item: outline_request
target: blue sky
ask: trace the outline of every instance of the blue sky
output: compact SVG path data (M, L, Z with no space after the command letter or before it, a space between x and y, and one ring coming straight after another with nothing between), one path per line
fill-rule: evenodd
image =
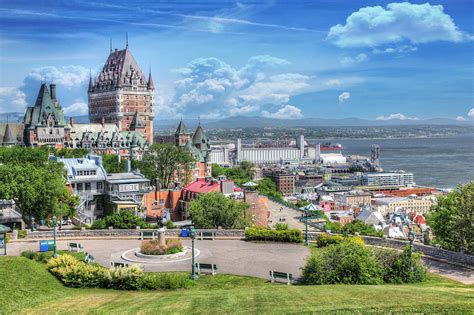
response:
M281 118L320 117L327 118L357 117L372 119L420 119L436 117L446 117L474 121L474 44L473 1L465 0L427 2L357 1L336 0L316 1L122 1L0 1L0 112L23 111L35 98L42 78L47 81L54 80L58 87L59 100L68 115L82 115L87 113L87 85L90 69L93 74L99 71L108 56L110 37L114 48L124 49L127 31L130 49L146 74L150 64L156 87L158 119L181 116L193 118L198 116L212 118L241 115Z

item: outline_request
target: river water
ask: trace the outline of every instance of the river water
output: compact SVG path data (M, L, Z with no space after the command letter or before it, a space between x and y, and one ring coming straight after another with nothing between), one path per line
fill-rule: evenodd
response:
M335 143L340 143L343 147L343 155L359 155L370 156L371 145L376 144L380 145L381 157L381 164L384 171L397 170L401 169L405 171L414 173L414 178L417 185L428 186L432 186L442 188L453 188L459 183L465 183L469 181L474 181L474 134L465 135L441 138L419 138L397 139L372 139L350 140L310 140L310 142L317 142L322 143L328 141Z

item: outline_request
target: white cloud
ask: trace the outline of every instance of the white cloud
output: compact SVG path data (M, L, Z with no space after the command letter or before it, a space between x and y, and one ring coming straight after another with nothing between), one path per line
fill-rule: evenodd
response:
M341 58L340 61L341 65L345 66L349 66L354 64L356 63L360 63L368 61L368 57L365 53L361 53L353 57L346 56Z
M472 40L472 36L459 30L450 16L445 13L442 5L432 5L428 3L422 4L412 4L408 2L401 3L390 3L385 8L381 6L364 7L348 16L344 25L338 24L331 27L327 37L340 47L376 47L386 44L408 42L416 44L440 41L460 42L466 40Z
M471 108L468 113L467 115L470 119L474 119L474 108Z
M461 116L457 116L456 119L456 121L467 121L467 119L465 117Z
M63 106L63 110L65 114L66 115L70 116L83 115L87 115L88 113L88 104L81 99L76 99L71 105L67 106Z
M402 46L389 47L382 49L374 48L372 51L373 54L392 54L396 53L407 54L414 52L415 52L419 49L417 47L410 45L400 45Z
M0 112L24 112L27 105L26 96L24 92L19 89L15 87L0 87Z
M47 66L33 69L24 81L34 80L32 81L38 81L53 82L60 86L69 88L84 84L89 81L89 69L81 66L70 65L68 66L59 67L51 66Z
M338 98L340 104L341 102L341 104L349 100L351 96L350 92L344 92L340 94Z
M185 112L191 115L209 115L213 117L257 113L268 108L287 105L292 96L310 88L310 77L297 73L292 73L285 71L288 61L268 55L251 57L241 68L235 68L217 58L199 58L192 61L185 67L174 71L182 77L175 81L173 86L174 92L171 97L158 100L158 113L176 115Z
M271 113L267 111L262 111L261 114L263 117L279 119L299 119L303 117L302 112L302 110L295 106L291 105L285 105L276 112L272 113Z
M395 113L397 114L391 114L388 116L380 116L375 119L377 120L381 120L385 121L390 120L419 120L419 118L413 117L408 117L400 113Z

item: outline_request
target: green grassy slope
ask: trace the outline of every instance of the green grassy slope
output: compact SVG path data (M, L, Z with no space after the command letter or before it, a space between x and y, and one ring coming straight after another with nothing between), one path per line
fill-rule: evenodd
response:
M352 286L342 285L320 286L288 286L281 284L272 284L260 279L225 275L201 277L192 289L172 291L147 291L138 292L95 289L78 289L66 288L47 272L44 265L19 257L0 258L0 313L15 313L21 310L27 313L96 313L107 314L152 313L162 312L171 313L267 313L342 312L350 313L371 311L386 313L391 312L418 312L431 313L435 312L468 313L474 311L474 286L468 286L445 280L436 276L430 276L430 280L422 284L407 285Z

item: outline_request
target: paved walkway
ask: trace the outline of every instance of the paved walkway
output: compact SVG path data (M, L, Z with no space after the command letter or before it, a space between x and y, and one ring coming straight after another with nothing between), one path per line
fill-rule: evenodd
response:
M196 258L196 262L217 264L220 273L252 276L269 279L268 272L272 270L291 273L296 277L301 276L301 269L310 253L309 249L301 245L280 243L255 243L236 240L226 240L204 241L196 240L195 245L200 253ZM120 257L127 250L139 248L141 241L137 240L80 240L86 251L90 253L96 258L96 262L108 267L111 261L128 263ZM474 284L474 271L460 267L429 259L424 260L430 271L453 280L468 284ZM191 265L190 258L175 262L162 262L154 264L140 264L145 270L157 272L166 271L190 271ZM30 250L38 251L38 242L16 242L8 244L8 255L20 255L21 251ZM67 241L58 241L58 250L66 249ZM182 240L183 246L191 246L190 240Z
M268 279L269 270L293 273L293 277L299 277L306 258L310 253L309 249L301 245L278 243L255 243L236 240L224 240L206 241L195 240L195 247L201 252L196 258L196 262L217 264L219 273L253 276ZM81 240L80 242L88 253L94 256L97 262L105 266L110 266L110 261L121 262L127 262L120 257L125 251L140 247L140 240ZM164 262L156 264L139 264L147 271L191 271L191 259L174 262ZM18 255L23 251L29 249L38 251L38 242L21 242L9 244L8 255ZM58 250L66 249L67 241L58 241ZM191 246L190 240L182 240L183 246Z
M269 221L271 221L270 226L273 226L277 223L287 223L290 229L291 228L305 229L305 223L298 220L301 214L301 213L293 209L280 204L269 199L269 206L270 214Z

